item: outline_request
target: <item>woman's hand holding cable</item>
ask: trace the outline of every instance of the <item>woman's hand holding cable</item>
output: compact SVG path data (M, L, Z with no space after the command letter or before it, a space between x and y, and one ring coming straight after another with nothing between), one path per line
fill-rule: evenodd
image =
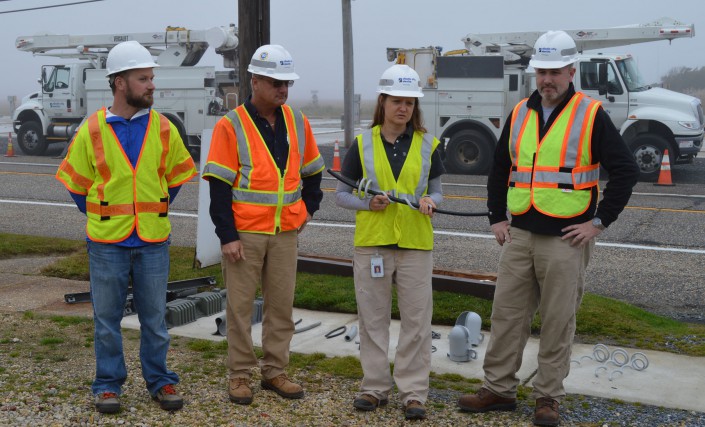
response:
M370 199L369 207L371 211L381 211L385 209L389 205L390 201L386 193L381 195L376 195Z
M419 204L419 212L432 218L434 214L434 210L436 206L434 202L430 196L425 196L420 199Z

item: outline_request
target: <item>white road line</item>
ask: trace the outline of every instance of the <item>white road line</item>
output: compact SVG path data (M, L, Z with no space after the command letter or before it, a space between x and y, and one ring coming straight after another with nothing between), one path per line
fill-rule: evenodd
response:
M597 242L596 245L601 246L628 249L643 250L695 254L705 254L705 250L670 247L647 246L643 245L626 244L602 242ZM62 207L76 208L76 204L66 203L29 201L24 201L0 199L0 203L34 205ZM494 239L494 235L486 234L469 233L434 230L434 234L461 237L489 239ZM307 226L314 226L340 228L354 228L354 224L309 222ZM168 214L172 216L182 217L197 218L197 214L177 212L172 211Z

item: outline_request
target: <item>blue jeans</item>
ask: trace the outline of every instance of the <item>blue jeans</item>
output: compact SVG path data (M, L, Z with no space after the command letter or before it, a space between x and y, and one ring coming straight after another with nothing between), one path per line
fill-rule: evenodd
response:
M140 322L140 358L143 376L150 394L155 395L163 385L179 383L178 375L166 368L166 357L170 340L165 321L167 287L169 267L168 242L132 248L88 241L91 299L94 313L96 370L96 376L92 386L92 393L113 392L119 394L127 376L120 325L123 315L129 286L132 281L134 306Z

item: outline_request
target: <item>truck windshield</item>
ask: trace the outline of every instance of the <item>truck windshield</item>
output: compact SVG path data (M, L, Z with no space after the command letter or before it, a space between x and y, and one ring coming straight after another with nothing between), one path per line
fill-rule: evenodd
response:
M633 92L637 92L647 90L649 88L643 81L634 58L629 57L624 59L618 60L616 62L617 67L622 78L627 87L628 91Z

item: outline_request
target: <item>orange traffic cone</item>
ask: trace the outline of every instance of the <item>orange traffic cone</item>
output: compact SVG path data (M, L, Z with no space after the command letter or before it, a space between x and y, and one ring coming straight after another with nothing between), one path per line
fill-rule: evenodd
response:
M667 148L666 149L662 158L660 171L657 183L653 184L660 186L673 186L676 185L672 183L670 165L670 161Z
M332 171L339 172L341 171L341 166L339 149L339 145L338 140L335 141L334 150L333 161L333 165L331 169Z
M10 131L8 139L7 151L5 155L5 157L15 157L14 151L12 143L12 134Z

